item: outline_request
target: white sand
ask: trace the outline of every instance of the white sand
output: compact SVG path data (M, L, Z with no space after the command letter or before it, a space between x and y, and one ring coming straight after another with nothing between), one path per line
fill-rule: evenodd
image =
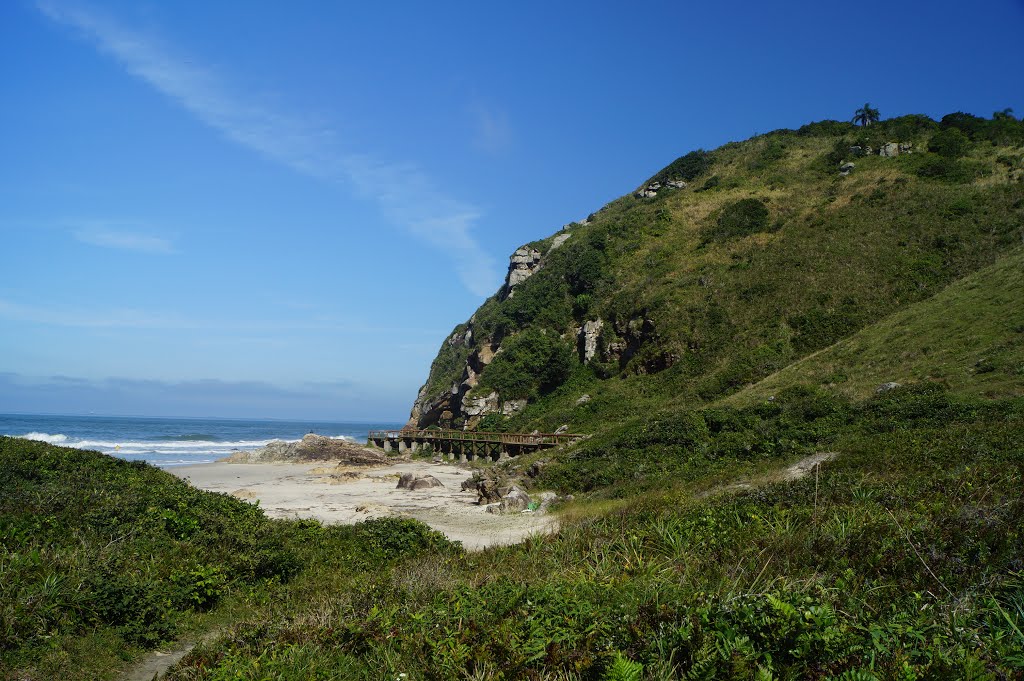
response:
M382 467L351 467L336 469L330 464L263 463L257 464L218 463L166 468L199 489L227 493L246 500L257 501L270 518L313 518L325 523L351 524L375 517L390 515L415 518L442 532L452 540L461 541L466 549L476 550L492 546L517 543L532 534L557 531L557 521L551 516L526 513L507 515L488 514L484 507L476 506L476 493L460 491L461 482L471 475L471 470L457 465L419 461L408 461ZM407 472L419 476L431 474L444 486L414 491L396 489L398 476ZM349 476L328 475L338 470L347 471Z

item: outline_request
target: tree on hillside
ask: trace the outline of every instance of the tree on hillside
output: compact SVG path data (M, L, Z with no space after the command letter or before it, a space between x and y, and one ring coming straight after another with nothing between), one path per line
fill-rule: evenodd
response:
M1013 114L1013 108L1007 108L1001 111L994 112L992 116L993 120L1017 120Z
M870 103L865 103L864 106L856 111L852 119L853 123L863 126L867 126L880 120L880 115L879 110L870 106Z

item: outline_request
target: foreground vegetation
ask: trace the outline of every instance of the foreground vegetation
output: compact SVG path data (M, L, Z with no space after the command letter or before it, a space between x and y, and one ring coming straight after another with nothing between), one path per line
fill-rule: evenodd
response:
M933 385L901 388L855 404L811 389L791 389L753 407L694 410L594 438L543 471L543 485L600 492L590 501L569 509L560 535L534 538L519 546L467 554L416 522L389 520L348 527L266 520L257 509L222 495L198 492L155 469L40 443L3 440L4 539L2 592L4 663L10 678L51 678L86 668L109 677L107 665L175 634L174 627L224 627L221 636L197 648L170 676L174 679L405 679L717 679L965 679L1024 678L1024 450L1024 400L963 398ZM802 479L787 480L781 472L796 459L819 450L838 455ZM235 623L203 621L195 610L229 611Z
M223 494L201 492L170 474L143 463L125 461L101 454L4 437L0 438L0 678L107 678L143 650L212 627L245 613L315 565L353 573L380 569L401 555L432 547L449 547L442 535L412 521L384 520L355 527L322 527L314 522L268 520L257 507Z
M579 508L560 534L481 554L422 554L369 577L323 573L319 588L290 590L263 613L193 654L173 679L358 678L468 679L718 679L968 679L1024 678L1024 505L1022 501L1024 401L983 402L930 388L898 390L857 405L843 405L817 393L797 390L756 408L697 413L646 432L623 432L583 449L551 474L567 480L574 461L605 457L605 465L637 450L631 480L655 467L650 493L615 504ZM823 447L839 456L802 480L786 481L770 473L798 453ZM731 419L773 443L747 450L732 437L736 430L706 431L699 426ZM678 443L695 429L702 431L702 454L684 453Z

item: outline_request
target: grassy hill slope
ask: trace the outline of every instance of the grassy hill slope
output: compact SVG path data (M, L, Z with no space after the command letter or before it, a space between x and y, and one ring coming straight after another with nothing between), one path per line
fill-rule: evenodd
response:
M854 398L866 398L882 383L893 381L903 383L926 381L941 382L957 393L991 397L1021 396L1024 392L1024 251L1018 250L987 267L954 283L933 297L898 312L821 351L796 362L725 400L725 404L742 404L764 399L785 387L801 384L820 386Z

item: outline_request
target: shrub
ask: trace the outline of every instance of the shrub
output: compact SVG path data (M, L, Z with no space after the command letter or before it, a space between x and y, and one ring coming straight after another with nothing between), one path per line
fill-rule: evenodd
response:
M918 177L956 183L969 182L972 178L972 174L969 168L956 159L938 155L926 154L917 157L915 173Z
M827 120L809 123L799 128L796 132L797 135L804 137L832 137L847 134L856 130L856 126L851 122L847 121Z
M786 156L786 147L784 143L778 139L774 138L769 138L754 159L750 162L750 169L756 171L767 169Z
M731 238L745 236L767 230L769 222L769 211L761 200L752 198L747 198L728 204L721 210L713 227L705 232L705 241L723 241Z
M573 248L567 259L565 274L571 296L576 296L593 293L605 276L604 269L604 259L599 251L585 242Z
M677 159L650 179L649 182L659 181L663 182L672 179L681 179L689 182L706 173L713 166L713 158L711 153L699 148Z
M986 121L983 118L962 112L955 112L944 116L940 121L939 126L943 129L956 128L965 134L970 138L974 138L984 130Z
M934 134L928 144L928 150L945 158L954 159L962 157L967 151L971 142L966 135L958 128L952 127L938 131Z
M574 361L573 352L557 335L530 328L508 339L503 343L501 352L496 356L483 375L480 388L497 390L502 399L531 399L550 392L559 386L569 377Z
M356 526L356 537L366 543L373 552L383 559L390 560L408 557L429 551L459 552L461 545L450 541L440 532L434 530L420 521L408 518L383 517L366 521Z

